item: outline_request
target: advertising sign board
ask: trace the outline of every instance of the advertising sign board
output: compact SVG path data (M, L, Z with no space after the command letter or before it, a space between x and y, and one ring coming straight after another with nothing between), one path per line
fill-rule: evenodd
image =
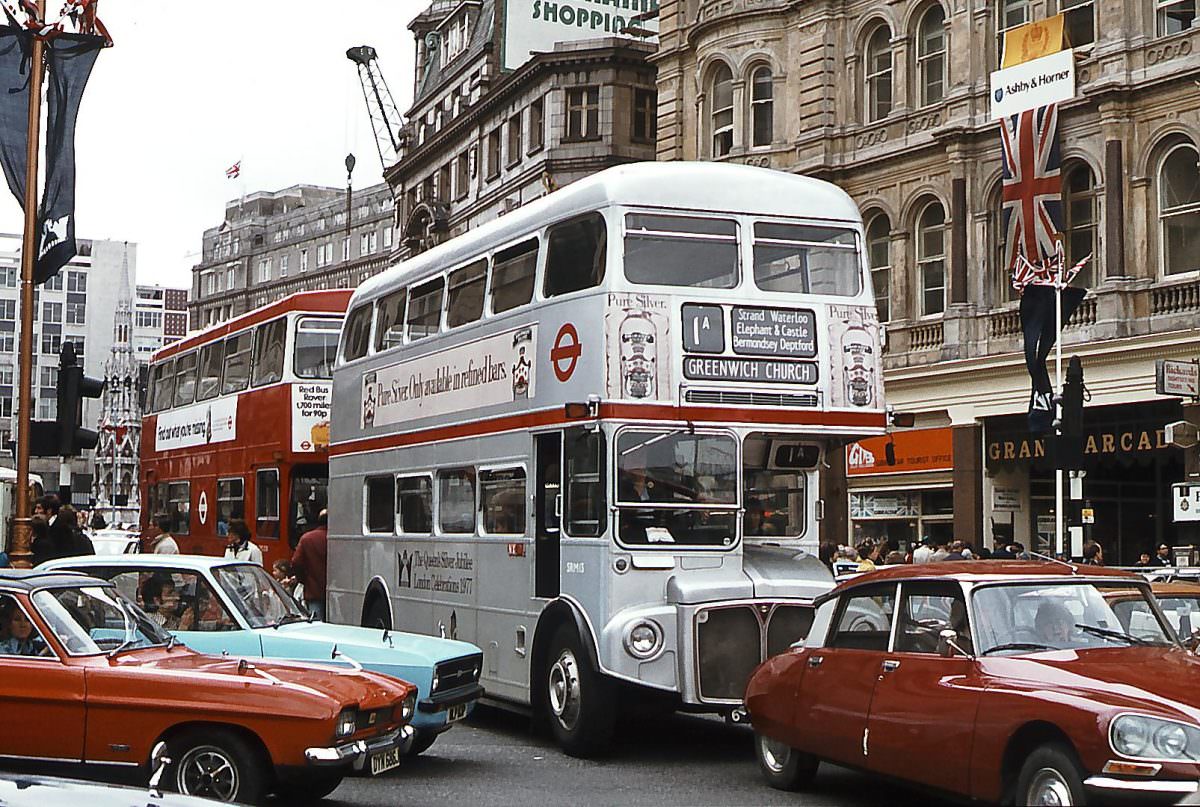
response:
M1200 485L1190 485L1186 483L1177 483L1172 485L1173 521L1178 522L1191 522L1200 521Z
M1028 110L1069 100L1075 96L1075 68L1072 50L1064 50L991 73L991 117L996 120Z
M1161 395L1165 395L1196 398L1200 396L1200 364L1192 361L1185 361L1162 359L1156 362L1156 392Z
M626 0L609 3L584 0L561 2L557 0L508 0L504 4L503 68L507 70L515 70L524 64L534 52L552 52L556 43L611 37L626 37L650 43L657 43L658 20L654 19L632 21L634 16L657 9L659 0ZM633 25L654 35L646 37L634 37L624 31Z

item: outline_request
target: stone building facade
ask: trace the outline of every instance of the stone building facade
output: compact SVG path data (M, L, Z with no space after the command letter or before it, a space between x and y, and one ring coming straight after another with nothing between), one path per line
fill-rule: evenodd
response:
M407 114L400 160L384 173L399 203L399 257L416 253L589 174L620 163L654 159L656 91L653 67L646 60L654 47L629 38L616 37L559 44L508 72L501 69L502 30L497 21L497 0L435 1L409 25L417 42L414 101Z
M394 245L394 206L388 185L378 184L361 190L353 189L348 202L346 189L304 185L256 193L227 202L223 223L204 232L201 262L194 267L189 309L191 329L205 328L302 290L352 287L385 268Z
M1064 352L1081 356L1091 396L1085 416L1088 450L1084 496L1094 507L1096 523L1086 528L1116 559L1131 562L1151 544L1182 540L1171 518L1169 485L1184 478L1182 452L1163 443L1162 426L1182 416L1179 401L1154 395L1155 360L1200 355L1200 94L1200 29L1193 0L1007 0L1003 3L936 0L790 2L786 0L665 0L660 7L660 47L651 60L658 69L658 159L730 160L817 176L843 186L861 206L866 226L866 247L881 318L887 322L886 387L890 403L917 414L917 428L930 431L913 446L945 445L937 461L914 455L911 473L870 461L882 446L853 449L847 490L831 475L826 537L843 541L884 535L903 545L930 533L986 544L1009 537L1048 550L1054 522L1053 484L1040 441L1024 432L1029 383L1022 357L1018 301L1002 268L1000 227L1001 155L998 123L989 119L989 73L999 66L1004 29L1063 11L1076 60L1078 95L1060 107L1067 259L1094 256L1077 281L1090 291L1064 331Z

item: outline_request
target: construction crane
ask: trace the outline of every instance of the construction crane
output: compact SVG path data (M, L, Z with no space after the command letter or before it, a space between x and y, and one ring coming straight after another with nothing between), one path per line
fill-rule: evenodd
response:
M349 48L345 54L357 67L365 101L376 139L376 144L384 172L398 161L403 144L400 128L404 122L379 68L376 49L367 45Z

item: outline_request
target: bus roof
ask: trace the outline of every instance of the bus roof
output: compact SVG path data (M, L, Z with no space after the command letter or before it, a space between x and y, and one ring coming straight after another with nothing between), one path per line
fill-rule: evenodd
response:
M151 360L158 361L233 333L292 311L323 313L345 313L349 301L353 293L353 289L336 289L298 292L168 345L156 352Z
M729 212L766 216L795 217L799 211L809 218L856 223L860 218L858 207L847 193L829 182L780 171L729 163L675 161L635 163L613 167L581 179L389 269L363 282L355 293L354 300L370 299L425 273L431 266L445 269L478 255L481 250L505 244L557 220L606 206L623 204L697 211Z

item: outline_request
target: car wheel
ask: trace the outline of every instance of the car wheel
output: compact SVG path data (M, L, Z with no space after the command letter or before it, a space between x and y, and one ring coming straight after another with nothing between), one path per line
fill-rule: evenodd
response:
M1044 805L1052 807L1063 807L1086 804L1082 773L1073 753L1062 745L1053 744L1039 747L1026 758L1018 779L1016 803L1024 805Z
M767 783L772 787L780 790L793 791L803 788L812 782L819 765L819 760L811 755L798 751L784 743L773 740L755 732L755 750L760 769Z
M185 795L197 796L227 802L258 803L266 794L271 770L269 760L263 760L259 750L241 737L233 733L217 729L183 734L167 743L172 761L164 779L171 789Z
M411 747L407 753L407 756L414 757L428 750L434 743L439 735L437 732L429 731L417 731Z
M586 758L600 754L608 748L613 734L617 712L615 690L611 682L591 666L573 626L561 625L553 635L547 660L541 676L542 700L545 718L557 743L567 755Z
M363 617L363 627L374 628L388 630L392 629L390 613L386 603L376 596L372 600Z
M339 771L323 773L319 775L303 777L281 784L278 790L279 797L286 803L307 803L319 800L329 795L341 785L345 775Z

